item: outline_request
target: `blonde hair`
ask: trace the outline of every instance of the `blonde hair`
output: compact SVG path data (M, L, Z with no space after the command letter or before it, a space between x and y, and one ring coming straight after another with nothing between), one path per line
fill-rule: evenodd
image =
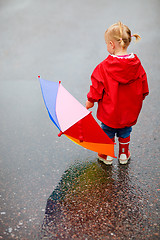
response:
M110 40L115 40L119 42L122 48L127 48L129 45L131 41L131 38L134 37L136 38L135 41L136 42L140 40L142 38L137 34L135 34L131 35L131 30L127 27L129 26L124 25L123 23L119 21L119 22L112 25L106 30L105 35L105 39Z

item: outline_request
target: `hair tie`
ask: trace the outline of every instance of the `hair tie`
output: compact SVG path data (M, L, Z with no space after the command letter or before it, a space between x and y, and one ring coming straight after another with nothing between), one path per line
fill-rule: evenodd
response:
M122 38L120 38L120 41L122 41Z
M131 37L134 37L134 35L131 35Z

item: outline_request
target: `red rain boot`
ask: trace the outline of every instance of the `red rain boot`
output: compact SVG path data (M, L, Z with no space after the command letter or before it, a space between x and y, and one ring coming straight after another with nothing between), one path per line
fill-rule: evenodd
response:
M107 165L112 165L113 159L113 157L98 153L98 159ZM115 142L115 138L110 139L114 142Z
M126 138L123 138L119 137L119 160L120 164L127 164L128 160L130 159L131 155L129 151L129 148L130 136Z

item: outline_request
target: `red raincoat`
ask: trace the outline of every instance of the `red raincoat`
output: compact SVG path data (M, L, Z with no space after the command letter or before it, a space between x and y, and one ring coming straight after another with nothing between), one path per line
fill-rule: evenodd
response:
M108 126L114 128L122 128L131 126L136 124L139 114L141 110L143 101L145 97L149 92L146 73L145 72L138 57L134 54L132 58L120 58L110 55L97 66L93 72L91 77L92 85L90 86L90 90L87 97L90 102L98 102L97 117L99 120Z

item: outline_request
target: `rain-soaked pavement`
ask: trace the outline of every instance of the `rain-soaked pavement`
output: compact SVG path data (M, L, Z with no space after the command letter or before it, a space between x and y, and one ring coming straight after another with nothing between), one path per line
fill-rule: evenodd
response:
M160 176L159 166L160 150L160 126L159 122L160 116L160 89L159 76L160 72L159 51L160 40L159 23L160 1L156 0L113 1L103 0L91 0L73 1L58 0L36 1L6 0L0 2L0 91L0 123L1 127L0 144L0 174L1 178L0 203L0 239L8 240L13 239L23 240L44 239L80 239L84 240L97 239L103 240L112 239L145 239L152 240L160 238L159 214ZM138 32L143 39L137 44L132 43L130 50L136 52L140 58L148 74L150 94L145 101L138 123L133 129L131 147L132 158L128 165L120 166L116 158L111 168L97 161L95 153L84 149L71 142L64 136L57 138L58 131L51 122L45 109L37 76L41 75L45 79L56 81L62 80L63 85L84 105L89 87L89 76L96 65L107 56L103 35L107 27L120 20L129 26L133 32ZM92 113L95 117L95 108ZM119 149L116 145L116 154Z

